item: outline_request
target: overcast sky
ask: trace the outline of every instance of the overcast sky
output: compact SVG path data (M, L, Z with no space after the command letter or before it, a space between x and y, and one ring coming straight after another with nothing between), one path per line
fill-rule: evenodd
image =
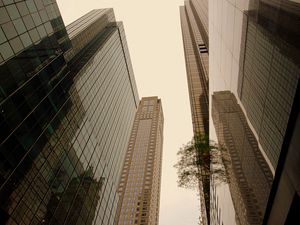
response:
M118 21L123 21L130 54L136 80L140 97L147 96L159 96L162 100L165 121L164 128L164 144L160 213L160 225L198 225L199 210L198 197L195 190L193 191L178 188L176 183L177 177L176 171L173 167L177 160L176 154L179 148L193 137L192 130L191 115L188 95L186 75L182 40L179 13L179 5L183 5L184 0L153 0L149 1L133 0L57 0L65 25L67 25L89 11L96 8L114 8L115 15Z

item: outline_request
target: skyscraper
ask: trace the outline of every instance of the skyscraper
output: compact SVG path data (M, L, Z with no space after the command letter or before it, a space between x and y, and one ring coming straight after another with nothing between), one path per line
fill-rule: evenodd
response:
M229 186L236 211L238 223L243 225L252 224L262 224L264 210L268 200L269 193L271 188L273 177L269 167L265 161L261 152L259 149L257 141L247 123L244 115L233 94L227 90L222 92L216 92L212 97L212 115L219 143L227 151L222 154L227 154L230 162L225 165L229 179L230 179Z
M208 1L191 0L185 1L185 5L180 7L181 26L182 30L187 76L192 116L194 134L201 133L201 134L208 133L208 17L207 19L208 11Z
M208 0L188 0L184 2L184 6L180 6L180 15L184 49L188 84L190 103L192 115L192 119L194 136L208 136L209 132L208 93L209 95L208 86L208 50L209 46L208 39ZM209 194L209 186L210 180L209 175L209 171L205 171L204 167L198 167L201 175L201 180L199 180L199 189L201 209L201 218L203 223L205 224L209 223ZM206 193L202 192L205 188Z
M120 198L119 209L119 217L115 224L121 225L125 224L152 225L158 225L159 217L159 211L160 189L162 155L163 139L163 123L164 121L161 100L156 97L144 97L140 102L135 118L123 167L122 174L119 186L119 194Z
M215 188L217 206L214 212L214 224L291 224L287 221L300 221L295 211L300 202L298 185L300 178L296 164L300 163L299 155L294 149L298 127L297 120L299 112L299 83L300 65L299 58L300 54L299 39L300 4L295 1L275 0L269 1L261 0L239 1L213 1L209 3L210 51L210 95L212 99L212 117L213 123L210 123L210 137L218 136L218 142L224 146L231 159L228 172L229 188L224 185ZM231 195L231 203L224 199L224 195Z
M130 133L139 99L130 60L122 23L116 22L112 9L93 10L65 28L55 1L26 0L15 3L11 1L1 1L0 6L1 23L0 34L1 39L0 46L1 59L0 72L0 128L1 132L0 155L0 224L113 224L119 199L117 190Z

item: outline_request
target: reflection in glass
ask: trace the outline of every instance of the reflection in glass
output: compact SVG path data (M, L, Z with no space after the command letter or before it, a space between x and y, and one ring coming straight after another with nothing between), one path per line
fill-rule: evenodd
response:
M221 187L212 186L213 194L212 202L214 206L215 224L232 224L233 218L236 224L263 224L267 224L267 219L272 208L273 212L271 225L275 221L283 225L292 202L287 196L294 196L295 184L287 181L286 176L296 176L289 174L293 170L285 164L285 156L290 148L291 142L289 138L293 133L294 126L298 113L297 109L300 69L300 53L299 38L300 4L290 1L279 0L269 1L265 0L237 1L232 4L222 0L221 9L215 1L211 1L209 6L210 32L210 93L212 101L210 128L212 137L217 136L220 145L224 145L231 160L229 165L225 165L229 178L229 185ZM226 202L233 205L234 210L225 210ZM231 199L226 199L224 193L231 194ZM283 167L288 167L284 175L282 175ZM278 182L280 175L283 181L279 184ZM275 193L279 194L274 203Z
M19 44L24 43L24 48L17 54L12 54L4 59L0 66L0 200L0 224L14 225L19 224L102 224L113 224L118 201L116 193L122 165L137 105L138 96L134 80L129 59L122 23L115 23L113 9L104 9L103 17L111 16L114 22L108 22L87 41L83 44L78 52L71 54L74 39L69 39L66 29L57 9L56 3L45 2L37 7L36 1L25 1L30 12L27 16L35 18L37 24L41 23L36 11L44 10L52 11L51 18L41 26L36 27L21 35L17 43L13 40L3 43L16 50ZM89 34L80 34L83 38ZM108 21L101 17L100 21ZM0 47L2 56L4 51Z

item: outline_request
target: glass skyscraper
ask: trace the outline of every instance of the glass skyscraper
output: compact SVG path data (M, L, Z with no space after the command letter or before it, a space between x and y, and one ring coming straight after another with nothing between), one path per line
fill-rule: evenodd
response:
M185 57L189 92L192 115L193 129L195 136L197 133L208 134L208 42L207 38L208 32L208 25L207 21L208 17L207 13L208 2L206 1L188 0L190 1L185 1L185 5L180 7L181 24Z
M212 116L210 122L210 137L217 140L220 145L222 155L228 155L229 162L225 163L229 184L216 185L212 187L213 191L211 218L212 224L232 225L237 224L270 224L274 225L289 224L298 224L300 220L296 212L300 205L299 174L300 156L295 150L298 142L295 137L299 134L299 100L300 54L299 37L300 5L299 1L279 0L211 0L209 4L209 29L210 52L209 59L211 112Z
M122 167L139 99L128 51L122 22L116 22L112 9L94 10L65 27L55 1L28 0L22 1L0 1L0 101L0 129L1 133L0 154L0 223L9 225L30 224L113 224L119 199L117 192Z
M209 115L208 111L209 107L208 94L209 94L208 85L209 81L208 70L208 56L209 58L208 50L209 46L208 37L208 0L188 0L184 2L184 6L180 6L180 17L185 59L187 79L188 83L189 97L191 109L194 137L204 136L208 136L209 132ZM198 167L201 174L201 179L199 179L199 185L201 220L203 224L208 224L210 216L209 215L210 210L209 209L210 204L209 201L209 184L210 182L209 173L204 166Z
M248 125L245 117L234 95L229 91L224 91L220 92L215 92L212 98L212 115L219 143L225 150L221 153L227 156L228 163L225 163L226 172L228 176L229 183L229 187L235 209L238 224L262 224L263 215L270 191L273 179L273 177L269 167L265 161L261 152L259 149L257 141ZM212 219L214 223L217 217ZM211 216L215 216L214 212Z

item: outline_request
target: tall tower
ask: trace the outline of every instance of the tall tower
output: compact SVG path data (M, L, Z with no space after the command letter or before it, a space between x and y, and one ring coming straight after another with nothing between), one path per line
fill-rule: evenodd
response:
M184 49L186 66L188 85L192 115L193 128L194 134L208 134L208 0L187 0L180 8L180 15Z
M209 132L209 116L208 112L209 106L208 96L209 92L208 87L209 78L208 73L208 50L209 46L208 39L208 0L186 0L183 6L180 7L180 13L184 50L188 85L193 127L194 136L208 136ZM209 220L210 192L209 188L210 184L209 171L204 168L209 168L209 165L198 168L202 177L199 181L199 186L201 218L203 224L209 224ZM209 159L209 155L205 157L201 154L196 157ZM209 164L209 160L205 161Z
M263 215L268 199L273 179L272 174L259 148L258 143L247 123L246 118L237 102L237 101L233 94L229 91L225 91L221 92L215 92L212 98L212 114L214 125L216 129L218 140L220 145L227 149L221 153L227 155L230 162L225 164L228 176L230 180L229 187L232 197L234 206L236 210L236 218L239 224L247 225L254 224L262 224ZM213 218L212 224L216 223L217 218Z
M210 123L210 132L215 131L219 142L231 160L225 167L229 168L228 173L229 185L214 186L215 199L214 203L215 219L212 224L254 224L298 224L300 220L297 210L300 204L299 173L300 157L296 150L299 143L299 113L300 46L298 41L300 34L299 26L300 16L300 1L271 0L260 0L238 1L219 0L209 1L210 53L210 95L212 99L212 118L214 123Z
M0 36L0 131L0 224L34 224L77 224L86 225L90 224L105 225L113 224L115 218L118 200L117 190L121 171L133 122L139 99L130 60L122 23L116 21L112 9L93 10L69 25L65 27L55 1L35 1L30 0L13 3L9 1L1 1L0 6L1 21Z
M159 218L160 183L161 177L162 148L163 146L163 123L164 121L161 100L156 97L143 97L139 104L131 134L120 181L119 188L120 203L119 204L119 219L115 224L122 225L128 225L132 224L145 225L157 225Z

